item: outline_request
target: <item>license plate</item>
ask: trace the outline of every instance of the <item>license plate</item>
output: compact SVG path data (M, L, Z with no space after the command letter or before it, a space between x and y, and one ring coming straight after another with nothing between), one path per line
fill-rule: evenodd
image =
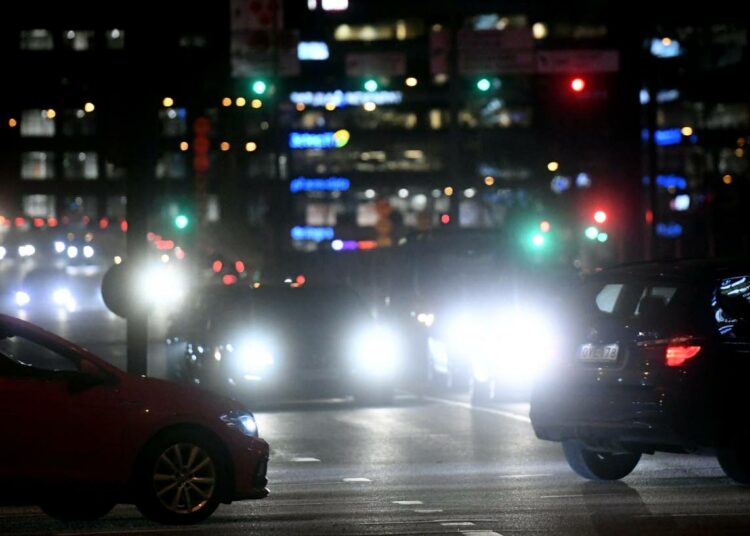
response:
M579 358L582 361L592 363L611 363L617 361L619 347L616 343L614 344L605 345L585 344L580 347Z

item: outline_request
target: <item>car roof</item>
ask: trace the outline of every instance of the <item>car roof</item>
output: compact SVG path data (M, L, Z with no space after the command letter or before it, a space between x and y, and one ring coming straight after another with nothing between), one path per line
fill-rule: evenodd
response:
M750 274L750 258L732 258L718 259L696 258L690 259L648 261L624 264L596 272L585 277L586 280L637 279L661 279L694 283L706 282L727 277Z

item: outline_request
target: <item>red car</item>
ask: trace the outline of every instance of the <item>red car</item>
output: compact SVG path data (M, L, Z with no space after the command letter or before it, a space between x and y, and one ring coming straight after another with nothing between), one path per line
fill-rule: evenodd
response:
M234 402L198 389L125 373L78 346L32 324L0 314L0 421L4 429L0 441L0 500L5 504L38 504L48 515L65 520L87 520L105 515L118 503L134 503L145 517L164 523L189 524L208 518L219 504L244 499L259 499L266 496L268 444L259 438L254 416Z

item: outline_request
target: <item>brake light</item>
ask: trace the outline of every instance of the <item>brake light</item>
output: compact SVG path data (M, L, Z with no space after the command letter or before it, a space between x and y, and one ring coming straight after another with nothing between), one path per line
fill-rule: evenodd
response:
M670 367L678 367L682 366L690 359L696 356L700 351L702 347L692 340L684 338L672 339L667 346L666 351L666 364Z

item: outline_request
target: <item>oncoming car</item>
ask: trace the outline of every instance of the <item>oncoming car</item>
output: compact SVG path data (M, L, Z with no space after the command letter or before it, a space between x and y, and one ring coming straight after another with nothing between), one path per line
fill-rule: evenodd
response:
M37 504L49 515L67 521L95 519L108 513L118 503L134 503L146 517L163 523L191 524L209 517L219 504L244 499L259 499L268 495L266 475L269 450L267 443L259 438L254 416L237 403L196 388L126 374L74 344L25 321L0 314L0 418L6 431L0 444L0 501L4 504Z
M668 263L643 263L605 270L588 277L567 313L565 351L533 390L530 415L535 434L542 439L561 442L567 461L575 472L588 479L613 480L625 477L635 468L642 455L659 451L716 455L724 472L735 481L750 486L750 431L745 420L748 409L747 386L750 364L750 261L688 260Z
M189 331L182 377L221 392L234 392L255 399L266 399L285 394L302 395L350 395L362 401L387 402L391 399L401 365L401 353L397 335L390 329L376 322L370 311L355 292L346 287L304 287L297 288L284 287L236 288L222 291L220 301L213 300L215 306L204 309L204 314Z

